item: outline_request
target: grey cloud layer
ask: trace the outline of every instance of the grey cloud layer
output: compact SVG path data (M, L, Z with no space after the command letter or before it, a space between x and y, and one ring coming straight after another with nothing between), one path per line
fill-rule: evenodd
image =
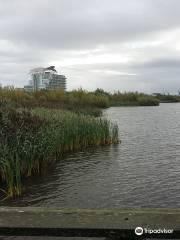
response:
M172 91L176 91L179 72L179 51L172 47L173 39L166 43L149 46L139 47L136 46L132 48L131 45L139 41L143 43L150 42L160 39L163 43L163 34L180 29L180 0L174 0L104 0L25 0L0 0L0 69L2 73L0 81L4 84L14 84L22 86L26 80L26 74L30 68L38 65L43 66L53 63L60 69L62 68L64 72L69 78L69 88L81 86L85 88L93 89L97 87L102 87L113 90L117 88L131 90L138 89L146 91L160 90L167 86ZM108 81L111 77L114 86L110 86ZM175 73L166 70L170 68L175 68ZM112 71L119 71L119 75ZM106 63L103 58L108 58ZM122 60L127 58L127 61Z
M180 26L179 5L178 1L173 0L169 1L159 0L129 0L125 2L117 0L90 0L59 0L46 1L40 0L33 0L29 1L25 0L3 1L1 0L1 14L0 28L5 38L22 43L40 47L63 48L89 47L104 43L110 43L114 41L120 42L139 35L174 27Z

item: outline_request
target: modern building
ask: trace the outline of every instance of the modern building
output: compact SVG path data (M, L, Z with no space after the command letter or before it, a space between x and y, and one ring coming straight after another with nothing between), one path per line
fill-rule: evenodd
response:
M36 68L31 70L30 73L30 78L29 85L24 86L24 89L27 91L36 91L45 89L46 90L61 90L65 91L66 89L66 77L63 75L59 75L56 70L54 65L46 68Z

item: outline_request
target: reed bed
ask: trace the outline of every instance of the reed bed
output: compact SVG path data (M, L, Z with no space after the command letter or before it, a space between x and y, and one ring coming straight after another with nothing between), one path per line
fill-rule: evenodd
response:
M80 89L69 92L64 92L59 90L55 91L51 91L43 90L35 92L26 92L22 90L18 90L13 88L0 88L0 100L12 102L15 107L24 107L28 108L37 107L42 107L60 109L64 109L74 111L72 112L82 113L86 115L91 115L100 116L101 112L101 109L109 107L109 99L105 96L98 96L94 93L91 93L87 91Z
M160 102L159 101L155 96L149 95L143 93L133 92L128 92L122 93L118 91L116 92L110 96L110 99L111 105L116 106L151 106L158 106Z
M61 158L64 153L78 150L92 146L106 145L118 143L118 127L110 123L108 120L74 113L68 111L42 108L36 108L31 111L19 110L13 108L4 103L0 103L0 176L2 188L1 189L2 195L4 194L8 197L21 196L23 189L23 179L39 173L51 163Z
M101 116L101 108L106 108L110 106L158 106L160 102L158 98L160 98L165 101L165 100L172 101L178 101L178 97L167 95L169 96L165 96L161 95L158 97L153 96L142 93L134 92L123 92L118 91L113 93L108 93L101 89L97 89L97 90L93 92L89 92L81 89L75 90L68 92L58 91L51 91L43 90L35 92L28 92L11 88L0 88L0 99L8 101L13 102L16 107L24 107L28 108L37 107L42 107L60 109L64 109L72 111L77 113L94 116Z
M55 110L43 108L37 108L32 110L32 114L48 121L48 132L50 129L50 139L51 137L51 131L54 130L54 141L58 143L58 148L62 150L60 152L72 151L81 149L89 146L93 146L104 145L118 142L118 129L117 125L113 124L109 121L105 119L92 117L91 116L79 115L75 113L67 111L59 110ZM58 137L61 136L61 138Z

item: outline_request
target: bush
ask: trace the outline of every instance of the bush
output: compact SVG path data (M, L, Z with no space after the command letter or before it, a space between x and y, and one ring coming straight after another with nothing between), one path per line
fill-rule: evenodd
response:
M159 100L153 97L138 97L137 101L140 106L158 106L159 104Z

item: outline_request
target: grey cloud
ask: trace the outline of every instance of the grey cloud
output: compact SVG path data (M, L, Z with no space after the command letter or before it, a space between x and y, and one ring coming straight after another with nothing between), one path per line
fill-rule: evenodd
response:
M0 68L1 74L0 81L4 84L14 84L18 86L22 86L27 83L26 73L33 67L40 66L46 66L51 63L58 64L57 68L62 68L63 73L67 75L69 80L68 84L69 88L81 86L90 89L94 89L97 87L104 87L113 90L117 88L131 90L157 91L166 87L175 92L179 79L179 71L180 55L173 44L178 38L163 46L136 48L124 47L124 43L132 44L137 41L147 41L151 42L155 38L162 38L164 32L170 32L175 29L180 29L180 13L179 15L180 4L180 0L125 0L55 0L5 0L0 0ZM113 75L113 71L117 71L127 73L127 76L119 76ZM103 61L103 56L108 58L107 53L112 55L108 62ZM124 62L120 60L126 55L131 59ZM85 62L87 57L91 57L91 63ZM1 46L1 41L7 43L5 47ZM137 75L132 76L131 73L137 73ZM99 62L94 61L99 57Z
M141 68L162 68L166 69L173 68L180 68L180 57L176 58L178 57L170 58L172 57L167 58L169 57L165 58L161 58L155 59L148 61L143 62L143 63L136 64L132 67L136 68L140 67Z
M102 0L88 0L84 1L80 0L55 0L51 1L33 0L32 1L22 0L8 1L7 2L1 0L2 15L2 19L0 22L0 30L6 40L7 39L24 43L27 45L33 46L54 48L67 48L92 47L104 43L110 43L113 41L122 42L134 38L138 36L165 29L174 28L180 25L180 17L178 9L179 5L178 0L169 1L155 0L157 1L149 0L129 0L125 2L116 0Z

